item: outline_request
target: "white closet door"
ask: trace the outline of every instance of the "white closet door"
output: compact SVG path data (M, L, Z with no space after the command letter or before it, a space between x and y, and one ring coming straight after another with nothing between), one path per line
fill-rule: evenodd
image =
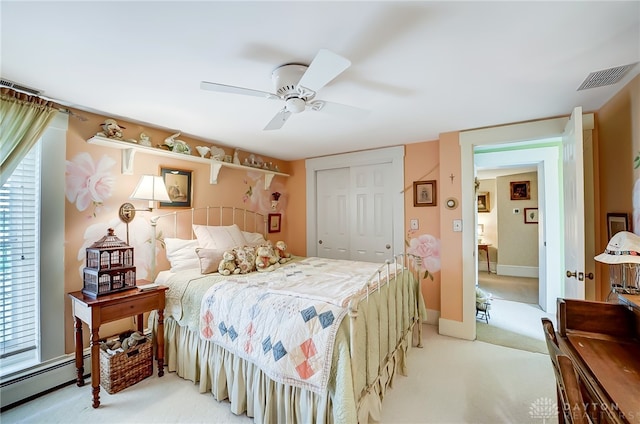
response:
M390 176L392 168L390 163L355 166L348 168L341 168L316 171L317 236L317 256L329 258L357 260L380 263L393 258L393 209Z
M351 167L351 202L353 209L351 216L351 259L372 262L383 262L387 259L392 259L393 253L393 213L391 191L391 175L392 167L390 163Z
M317 248L317 256L326 258L341 259L350 259L350 241L349 198L350 172L349 168L339 168L337 169L319 170L316 174L316 184Z

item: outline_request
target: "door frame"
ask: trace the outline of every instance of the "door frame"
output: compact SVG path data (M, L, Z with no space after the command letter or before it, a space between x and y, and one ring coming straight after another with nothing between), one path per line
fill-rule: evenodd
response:
M474 179L474 147L495 144L508 144L561 137L569 117L556 118L460 132L459 136L460 152L461 176L460 180L462 193L461 210L463 222L475 223L475 207L476 203ZM471 340L476 338L475 312L476 248L477 250L475 225L463 225L461 246L462 284L462 321L439 318L439 330L440 334ZM583 130L594 128L594 114L585 114L583 118Z
M316 189L316 171L340 168L349 168L353 166L372 165L386 163L392 163L391 176L391 184L393 195L392 201L393 231L393 251L395 255L404 251L404 159L405 149L403 145L393 147L349 153L309 159L305 160L306 174L306 194L307 216L306 222L307 240L307 249L306 256L317 256Z

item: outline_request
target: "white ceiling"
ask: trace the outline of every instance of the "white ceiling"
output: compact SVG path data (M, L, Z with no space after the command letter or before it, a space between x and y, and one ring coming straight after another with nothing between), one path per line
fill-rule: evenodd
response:
M637 65L618 84L582 91L576 90L589 73L640 61L640 2L311 2L149 2L42 2L1 0L1 77L43 91L43 95L77 108L182 132L218 144L287 160L437 139L440 133L568 114L577 105L590 112L598 109L640 71ZM283 105L266 99L200 90L202 80L272 92L271 72L284 63L309 63L322 47L350 59L353 65L317 93L317 98L372 110L366 118L353 120L310 110L291 117L280 131L261 130Z

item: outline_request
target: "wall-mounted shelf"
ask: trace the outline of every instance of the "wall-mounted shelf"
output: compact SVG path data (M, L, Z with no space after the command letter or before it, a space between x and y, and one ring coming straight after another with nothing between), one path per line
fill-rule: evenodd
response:
M219 161L212 159L172 152L158 148L150 147L136 144L132 142L111 139L101 136L95 136L87 140L88 143L106 147L115 148L122 151L122 158L121 173L127 175L133 175L135 153L139 151L148 154L187 161L210 165L210 184L217 184L219 173L222 167L241 169L248 171L257 171L265 174L264 190L267 190L270 186L273 177L277 175L285 177L289 177L289 175L284 173L258 168Z

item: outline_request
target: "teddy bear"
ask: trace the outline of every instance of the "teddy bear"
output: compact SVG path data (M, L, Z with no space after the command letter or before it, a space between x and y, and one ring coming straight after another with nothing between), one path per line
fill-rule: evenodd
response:
M233 274L240 274L240 269L236 265L234 252L230 251L226 251L223 253L223 257L219 264L218 268L218 272L222 275L227 276Z
M291 260L292 258L290 253L286 252L287 246L285 242L283 241L277 241L275 247L275 252L279 263L283 264Z
M272 271L279 267L280 263L278 262L278 258L272 246L270 245L261 245L256 248L256 270L259 272L267 272Z

